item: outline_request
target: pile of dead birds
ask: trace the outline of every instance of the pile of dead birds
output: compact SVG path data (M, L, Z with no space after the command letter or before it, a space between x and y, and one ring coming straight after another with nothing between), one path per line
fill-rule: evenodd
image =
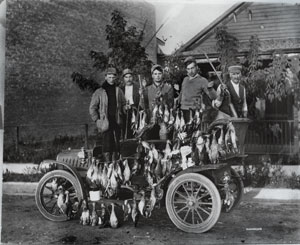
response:
M124 213L124 221L127 221L130 216L136 226L139 215L149 218L154 208L163 195L162 191L160 187L165 178L171 174L195 165L208 164L218 164L221 158L231 153L235 154L239 152L238 147L238 143L235 128L233 124L230 120L223 120L214 122L205 132L201 130L201 111L197 110L191 118L189 122L185 123L181 110L177 110L174 122L174 136L173 143L169 140L166 141L165 147L159 150L153 143L139 139L137 147L135 157L131 163L125 158L121 156L119 160L108 162L101 162L98 159L92 158L91 163L87 171L86 180L91 187L96 188L101 192L101 198L110 199L112 200L117 197L120 189L125 187L133 190L133 198L124 201L122 205L122 209ZM102 226L109 225L115 229L118 225L118 221L115 211L115 205L112 201L110 212L103 202L101 206L100 214L98 215L93 202L93 209L90 213L87 203L84 202L81 219L81 224L86 225L97 225ZM134 176L143 176L148 185L142 189L137 190L132 184L131 181Z

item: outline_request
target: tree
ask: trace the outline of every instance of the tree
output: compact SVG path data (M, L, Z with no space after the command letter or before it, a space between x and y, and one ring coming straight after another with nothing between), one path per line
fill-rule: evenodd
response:
M132 69L134 73L142 75L147 78L150 77L150 70L152 63L148 58L148 55L141 43L143 42L146 21L142 30L138 30L135 26L127 26L127 22L120 12L116 10L112 11L111 24L106 26L106 38L109 48L106 54L99 51L92 50L89 54L93 62L93 67L98 71L104 71L108 67L115 67L119 73L126 68ZM75 71L71 76L74 83L78 85L80 89L87 90L92 92L100 86L95 80L86 78L81 74Z
M299 90L299 72L300 68L299 63L299 57L290 58L285 54L279 51L273 53L271 61L267 67L263 67L260 58L259 60L260 46L261 46L259 38L255 35L250 37L249 42L249 49L245 58L241 61L243 68L242 72L243 74L243 82L247 91L247 100L249 107L249 111L250 115L254 116L255 103L257 98L264 99L271 101L275 99L280 100L288 95L293 94L297 104L299 107L299 94L294 92ZM216 45L217 49L220 53L219 58L220 65L219 66L222 72L226 74L226 70L229 65L238 62L237 56L238 52L239 40L232 35L228 33L225 27L216 28L216 35L215 37L217 41Z
M226 26L222 26L215 29L215 39L217 40L216 44L216 48L219 53L219 57L218 57L220 64L217 68L222 72L224 78L227 73L227 69L230 65L234 64L239 60L237 59L238 49L239 43L237 38L227 32L227 30Z

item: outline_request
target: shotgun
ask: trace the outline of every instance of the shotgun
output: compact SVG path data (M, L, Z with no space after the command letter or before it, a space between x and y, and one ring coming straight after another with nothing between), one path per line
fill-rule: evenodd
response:
M203 51L202 51L210 65L214 71L219 80L222 85L225 85L221 78L217 72L214 66L211 62L207 54ZM238 116L234 107L232 103L231 102L230 95L229 98L229 106L231 111L233 115L233 117L238 117ZM229 91L227 89L227 91L229 95Z

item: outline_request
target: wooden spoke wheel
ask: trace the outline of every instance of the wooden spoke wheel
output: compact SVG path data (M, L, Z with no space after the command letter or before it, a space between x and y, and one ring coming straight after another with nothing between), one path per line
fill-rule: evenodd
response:
M220 215L222 204L219 193L213 182L203 175L196 173L186 173L174 178L167 191L166 198L166 206L169 217L176 226L183 231L193 233L202 233L211 229L216 223Z
M58 192L57 187L62 186L63 190L69 192L69 202L68 209L72 215L76 215L78 211L78 206L83 197L83 192L81 187L77 179L70 173L66 171L62 170L54 170L44 175L40 181L39 181L35 196L36 203L39 210L44 217L52 221L64 221L68 219L68 215L59 208L57 204Z

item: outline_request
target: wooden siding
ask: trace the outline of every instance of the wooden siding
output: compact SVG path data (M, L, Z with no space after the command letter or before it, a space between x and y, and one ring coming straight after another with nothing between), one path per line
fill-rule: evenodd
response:
M229 33L230 33L237 37L241 44L247 43L251 36L257 34L261 41L268 41L284 43L287 39L291 40L288 48L300 48L300 4L269 4L254 3L242 6L239 10L236 10L236 23L234 20L232 13L216 26L226 25ZM204 50L208 53L216 53L215 46L216 42L215 38L214 29L211 29L208 34L199 37L199 40L185 49L181 54L197 54ZM268 45L263 44L261 49L266 50L269 49ZM240 51L244 51L246 49L246 45L241 45ZM249 16L248 14L251 9L252 15L252 20L249 20ZM287 48L284 44L282 48Z

